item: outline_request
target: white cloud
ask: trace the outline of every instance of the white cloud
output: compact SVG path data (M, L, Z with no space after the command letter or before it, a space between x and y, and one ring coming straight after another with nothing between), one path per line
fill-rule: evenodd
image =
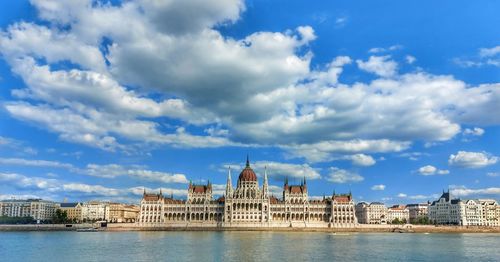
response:
M371 166L375 164L377 162L371 156L363 154L356 154L351 157L352 161L354 165L363 166Z
M7 165L17 165L26 166L43 167L64 168L72 170L76 170L76 169L73 165L66 163L62 163L57 161L37 160L33 160L18 158L1 158L0 156L0 164Z
M328 141L312 144L304 144L288 146L283 146L283 148L290 152L291 155L295 157L302 157L312 162L320 162L332 160L331 154L349 154L363 152L382 153L402 151L410 147L411 143L409 142L392 141L384 139L378 140L366 140L354 139L356 140L340 141Z
M396 74L397 67L397 63L389 58L392 58L388 56L370 56L366 62L361 60L356 60L358 67L362 70L372 73L376 74L382 77L390 77Z
M326 178L326 180L330 182L342 184L343 183L353 183L360 182L364 180L364 178L358 174L350 172L346 170L337 168L335 167L331 167L329 171L330 171Z
M34 160L18 158L0 158L0 164L7 165L15 165L37 167L59 168L63 168L75 173L104 178L115 178L121 176L128 176L139 180L152 181L164 183L187 183L189 182L184 174L172 173L168 173L157 171L148 170L143 167L127 167L116 164L100 165L90 163L84 168L78 168L71 164L56 161L38 160Z
M406 58L405 59L408 64L412 64L417 60L414 56L408 55L404 57Z
M449 174L449 170L441 170L431 165L427 165L418 169L418 171L421 175L425 176L438 175L444 175Z
M477 136L481 136L485 133L484 129L477 127L471 129L470 128L466 128L463 132L464 135Z
M312 180L316 179L320 179L321 177L317 170L316 170L307 164L295 164L275 162L265 161L259 161L254 164L256 170L259 170L262 177L265 166L267 170L269 178L276 177L274 178L284 177L288 177L301 179L304 178Z
M386 52L399 50L403 48L403 46L399 45L393 45L387 48L378 47L372 48L367 52L371 53L381 53Z
M470 168L479 168L483 167L497 163L499 158L491 155L485 152L474 152L460 151L455 154L451 154L448 161L450 165L459 167Z
M466 197L476 195L474 196L487 195L494 195L499 196L500 194L500 188L498 187L481 188L471 189L464 186L451 186L450 192L453 196L460 197Z
M151 181L166 183L187 183L189 182L184 174L177 174L167 173L156 171L147 170L142 168L127 168L120 165L115 164L103 165L92 164L88 164L86 168L86 174L93 176L109 178L113 178L121 176L127 176L135 178L140 180Z
M377 191L381 191L385 190L386 186L382 184L378 184L380 185L375 185L371 187L371 190Z
M500 177L500 173L496 172L489 172L488 171L487 176L494 177Z
M435 199L439 196L435 194L429 195L408 195L404 193L399 193L397 196L397 197L402 198L404 198L412 200L428 200Z
M488 48L480 48L479 53L480 56L483 57L492 57L500 54L500 46L494 46L496 47Z
M496 84L471 86L450 76L434 75L422 72L398 75L396 62L388 56L372 56L366 61L356 60L359 68L383 77L368 83L344 84L338 81L344 67L352 62L352 58L345 56L334 58L328 65L311 68L310 62L313 55L309 44L317 37L312 27L305 25L281 32L256 32L237 38L225 36L217 29L240 19L245 7L244 2L235 0L162 2L147 0L133 0L117 5L94 4L90 1L63 1L33 0L40 23L21 22L10 26L0 34L0 52L11 68L26 84L26 88L12 91L12 101L1 104L11 116L57 134L62 140L112 151L121 150L129 153L135 149L153 145L179 147L268 146L281 148L294 157L304 157L311 161L326 161L342 154L362 154L404 151L416 140L431 142L449 140L459 133L462 125L494 125L500 123L496 114L483 114L500 110L500 86ZM164 128L171 118L180 121L182 127ZM396 45L379 51L391 51L402 48ZM200 135L193 135L200 128L208 131ZM61 63L70 68L54 66ZM494 51L482 51L489 56Z

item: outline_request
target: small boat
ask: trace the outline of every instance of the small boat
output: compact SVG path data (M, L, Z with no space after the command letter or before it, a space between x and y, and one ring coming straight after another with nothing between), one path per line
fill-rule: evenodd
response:
M98 229L96 228L80 228L82 229L78 229L75 231L80 232L98 232Z

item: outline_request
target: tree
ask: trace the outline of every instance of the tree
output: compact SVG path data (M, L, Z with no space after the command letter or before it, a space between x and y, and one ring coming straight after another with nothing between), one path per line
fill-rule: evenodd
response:
M64 223L68 222L67 212L59 209L57 209L55 214L52 219L53 223L57 224Z

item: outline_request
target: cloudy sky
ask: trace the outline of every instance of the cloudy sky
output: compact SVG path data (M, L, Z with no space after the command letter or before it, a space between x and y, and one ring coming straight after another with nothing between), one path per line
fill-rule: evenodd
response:
M260 179L266 165L274 193L278 195L285 176L296 184L306 177L310 196L352 191L357 201L383 201L387 203L411 203L432 200L446 188L460 198L500 198L500 17L497 12L500 4L489 1L364 1L346 1L136 0L122 1L62 0L0 1L0 198L39 197L56 200L111 199L136 203L145 188L184 197L189 180L198 183L212 182L217 195L223 191L229 165L235 182L248 153Z

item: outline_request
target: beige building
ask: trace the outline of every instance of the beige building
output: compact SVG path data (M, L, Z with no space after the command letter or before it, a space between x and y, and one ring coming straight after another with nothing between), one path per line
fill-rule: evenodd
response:
M55 211L58 207L58 204L54 202L38 199L29 199L27 200L6 200L0 201L1 209L0 215L4 216L13 217L31 217L35 220L43 221L50 220L54 217Z
M82 204L80 203L60 203L60 207L59 207L61 210L66 212L67 216L68 219L73 221L77 222L77 223L82 221Z
M395 205L393 206L388 208L387 211L387 223L393 223L393 221L397 219L397 220L402 222L409 223L410 218L409 217L409 210L403 205Z
M129 205L118 203L109 203L106 209L106 221L110 223L132 223L136 222L139 212L139 207L135 205Z
M497 200L489 199L480 199L477 201L479 201L482 207L482 215L483 225L486 226L500 226L500 207L496 201Z
M359 223L368 224L387 224L388 220L387 219L387 210L386 206L382 203L378 202L373 202L369 204L365 203L366 202L361 202L356 205L356 215Z
M335 194L331 197L320 200L309 200L306 180L304 179L300 185L291 185L285 180L281 199L270 195L266 169L263 176L263 184L260 188L256 175L247 159L246 166L240 174L235 188L233 188L231 177L231 170L229 169L227 182L224 196L214 200L212 193L212 185L209 181L206 185L197 185L190 183L186 200L179 200L172 197L164 197L161 192L157 194L149 194L145 192L142 199L138 224L142 226L156 226L201 227L205 226L228 227L352 227L356 225L357 221L354 210L354 203L351 194L339 195Z
M428 210L429 204L427 203L420 203L418 204L410 204L406 205L407 210L408 208L409 214L409 221L413 223L416 220L420 218L427 217L428 215Z

